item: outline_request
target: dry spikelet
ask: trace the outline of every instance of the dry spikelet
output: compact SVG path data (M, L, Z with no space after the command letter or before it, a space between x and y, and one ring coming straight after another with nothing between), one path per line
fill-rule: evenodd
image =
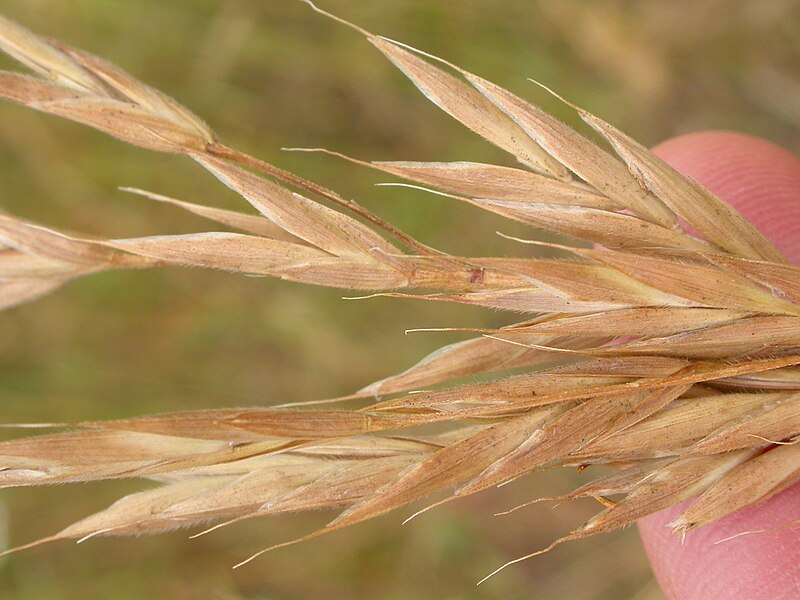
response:
M564 497L598 497L607 508L563 540L614 530L695 495L701 498L673 524L681 533L774 495L798 479L800 422L800 270L789 265L774 246L725 203L607 123L578 108L580 116L610 142L616 156L519 97L445 61L354 27L444 111L519 160L520 168L473 163L358 162L503 216L601 245L603 249L572 248L572 260L448 256L423 245L349 199L221 144L204 121L178 103L106 62L64 44L39 37L7 19L0 19L0 48L35 74L0 73L0 96L35 109L74 120L144 148L187 155L250 203L259 216L212 208L136 190L152 200L169 203L243 233L216 232L124 239L91 239L57 231L7 215L0 216L0 308L32 300L73 278L111 269L138 269L169 265L196 266L405 297L480 305L536 315L523 322L447 346L403 372L366 387L348 399L362 399L363 407L354 410L305 407L219 409L79 424L71 431L0 442L0 486L11 487L134 477L154 479L160 486L130 496L42 541L158 532L209 522L226 523L283 512L328 509L343 511L329 525L305 539L369 519L445 489L458 498L548 467L606 465L619 468ZM456 386L457 379L524 368L513 376ZM446 422L448 430L415 438L414 426ZM354 212L360 221L307 196L313 195ZM680 219L700 235L679 228Z

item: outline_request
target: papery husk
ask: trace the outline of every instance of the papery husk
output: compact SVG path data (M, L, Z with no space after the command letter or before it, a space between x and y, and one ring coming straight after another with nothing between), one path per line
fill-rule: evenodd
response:
M556 543L610 531L699 494L699 499L673 525L681 534L777 494L799 478L800 270L788 264L774 245L713 193L678 172L616 128L579 108L578 115L610 142L612 153L518 96L441 59L375 35L329 15L357 30L444 111L518 160L516 167L467 162L352 161L440 190L441 194L518 221L599 245L593 249L573 245L570 259L450 256L429 247L337 193L223 144L203 120L175 101L105 61L0 18L0 49L35 73L0 72L0 97L84 124L142 148L186 155L243 198L258 214L218 209L139 190L131 190L235 230L117 239L63 232L4 214L0 216L0 309L36 299L73 279L108 270L172 266L202 267L415 299L468 304L527 314L527 320L443 347L402 372L366 386L352 396L320 402L361 401L357 408L301 406L217 409L77 424L69 431L0 442L0 487L10 487L129 478L155 480L159 485L134 494L40 542L108 535L138 535L212 523L220 525L285 512L327 509L342 511L327 526L300 539L307 539L382 515L435 493L448 501L548 468L598 465L613 469L561 498L596 497L606 509ZM436 434L421 435L415 427L437 424Z

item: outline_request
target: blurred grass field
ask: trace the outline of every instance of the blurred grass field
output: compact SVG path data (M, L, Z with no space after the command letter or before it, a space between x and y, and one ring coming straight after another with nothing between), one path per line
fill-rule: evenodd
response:
M441 334L403 335L408 327L496 326L512 322L515 316L466 308L397 300L343 301L341 291L313 289L290 283L189 270L166 269L140 273L109 273L81 280L38 302L0 314L0 394L5 422L94 420L192 408L283 403L342 395L404 368L457 336ZM4 0L3 13L29 27L107 58L197 111L229 143L355 198L423 241L454 254L511 255L529 251L495 235L495 231L531 237L525 228L424 193L374 187L383 177L323 156L281 152L280 147L321 146L369 159L490 161L510 164L508 158L438 111L357 34L328 22L293 0ZM305 533L332 515L249 522L191 541L186 532L136 540L99 538L78 546L62 543L0 561L0 599L168 598L257 599L336 598L659 599L634 530L568 545L507 571L477 589L474 582L506 560L544 546L586 518L595 507L583 504L552 509L546 503L502 518L491 514L536 496L562 493L574 484L574 474L554 472L431 512L401 527L409 511L264 557L238 572L229 567L259 548ZM671 136L698 129L723 128L759 135L800 153L800 9L793 0L704 0L646 1L536 0L384 1L320 0L321 5L374 31L447 58L529 98L575 126L574 114L525 78L533 77L650 145ZM198 231L210 226L197 218L116 191L128 184L210 205L245 209L244 203L187 160L135 149L74 124L2 103L0 107L0 209L58 227L115 237ZM2 491L1 544L22 543L50 533L144 485L140 482L112 482L99 486Z

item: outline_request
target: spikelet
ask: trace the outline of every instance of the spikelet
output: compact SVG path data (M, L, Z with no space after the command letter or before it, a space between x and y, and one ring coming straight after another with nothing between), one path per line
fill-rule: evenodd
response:
M258 216L203 206L139 190L128 190L179 207L237 231L122 239L96 239L58 231L5 214L0 215L0 308L27 302L75 278L110 269L140 269L171 265L208 268L397 296L476 305L527 314L524 322L497 330L474 330L476 337L444 347L403 372L367 386L348 399L362 401L361 408L263 407L191 411L105 422L77 423L71 431L0 442L0 487L28 486L134 477L155 480L160 485L132 495L38 543L70 538L151 533L212 522L218 524L292 511L335 509L341 514L305 539L367 520L443 490L447 499L462 497L549 467L606 465L618 468L563 498L598 497L606 508L563 540L610 531L693 496L701 496L672 526L682 533L778 493L800 477L800 315L800 270L787 263L775 246L709 190L682 175L614 127L578 108L579 116L610 142L611 153L517 96L450 63L353 26L444 111L518 160L517 168L467 162L367 162L329 152L502 216L603 246L599 249L570 246L571 260L449 256L420 243L349 199L222 144L200 117L116 67L81 50L36 35L0 17L0 48L34 73L0 72L0 97L90 126L141 148L187 155L255 208ZM515 370L517 375L457 386L458 379ZM413 428L438 422L449 426L437 434L421 436ZM354 214L333 210L320 199Z

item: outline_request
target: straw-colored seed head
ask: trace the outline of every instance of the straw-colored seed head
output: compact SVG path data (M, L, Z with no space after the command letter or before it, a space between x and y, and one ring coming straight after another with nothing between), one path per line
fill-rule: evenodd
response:
M242 233L217 232L124 239L88 239L5 215L0 216L0 309L34 299L69 280L100 271L174 265L202 267L405 297L470 304L527 313L523 322L444 347L403 372L376 382L347 399L363 401L356 410L305 407L220 409L78 424L78 430L0 442L0 485L8 487L131 477L156 479L161 487L131 495L47 540L158 532L212 521L222 523L292 511L335 509L342 513L311 537L369 519L446 488L459 498L542 469L565 466L610 465L620 468L565 497L598 497L607 508L564 539L606 532L699 494L700 499L673 524L681 533L770 497L800 478L800 275L775 246L721 200L610 125L578 108L580 117L609 141L613 154L512 93L440 59L356 28L441 109L520 161L517 168L467 162L365 162L335 154L511 219L601 245L603 249L571 248L572 260L451 256L429 248L347 198L222 144L197 115L117 68L80 50L38 36L0 17L0 48L35 74L0 73L0 97L79 122L144 148L187 155L254 207L258 216L212 208L132 189L154 200L169 203ZM442 385L461 378L513 369L523 373L467 385ZM415 437L414 426L449 423L446 433ZM335 210L308 196L318 196L361 218Z

